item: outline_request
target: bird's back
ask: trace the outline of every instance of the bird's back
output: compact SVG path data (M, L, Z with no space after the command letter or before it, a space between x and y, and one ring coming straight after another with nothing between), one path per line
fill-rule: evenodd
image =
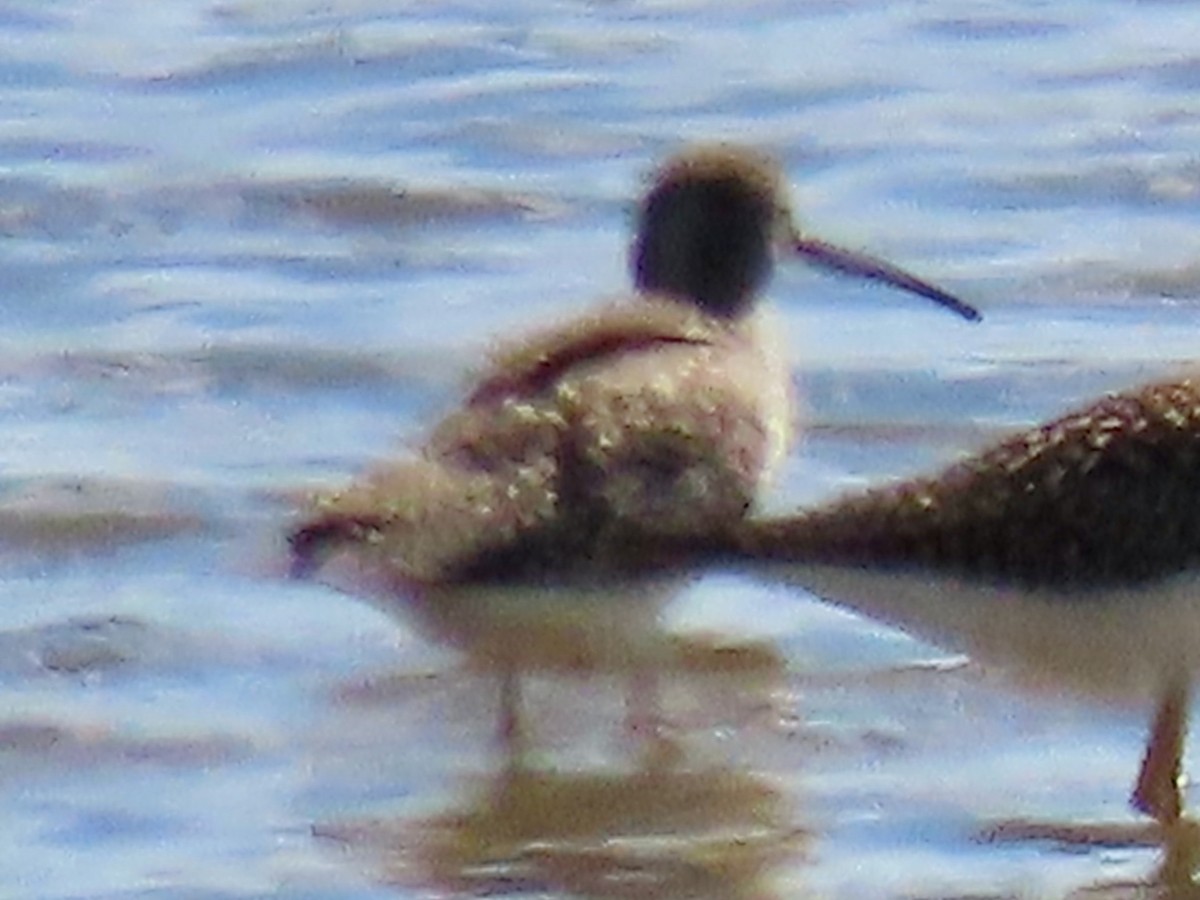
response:
M1069 590L1142 583L1176 574L1200 561L1200 382L1185 380L1106 397L1083 409L1013 437L935 476L871 490L794 517L753 526L743 537L744 549L752 555L874 567L937 569L998 583Z
M672 300L641 296L500 350L465 402L435 428L418 459L382 465L341 494L325 499L296 534L334 538L382 559L422 582L560 578L661 568L672 545L738 522L753 504L765 471L778 459L789 427L787 371L775 353L764 351L760 324L753 320L719 320Z

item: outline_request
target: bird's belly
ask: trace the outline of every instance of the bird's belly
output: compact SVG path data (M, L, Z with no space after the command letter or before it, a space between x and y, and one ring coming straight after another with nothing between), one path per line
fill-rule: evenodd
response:
M474 582L436 585L415 583L398 576L394 569L354 554L340 554L322 569L322 581L360 598L429 640L464 652L474 665L509 669L623 672L657 664L670 653L673 640L661 625L661 612L688 580L674 571L657 577L619 578L564 578L559 582Z
M670 638L661 626L661 612L681 587L681 578L554 584L471 584L420 588L406 610L422 634L462 649L475 664L529 670L627 672L655 664L669 652Z
M998 668L1026 683L1053 690L1063 689L1117 701L1151 698L1174 673L1200 672L1200 573L1186 573L1145 585L1065 591L1044 588L1030 589L985 582L927 570L875 570L845 566L788 564L772 569L772 574L825 600L879 620L947 649L964 652L985 666Z

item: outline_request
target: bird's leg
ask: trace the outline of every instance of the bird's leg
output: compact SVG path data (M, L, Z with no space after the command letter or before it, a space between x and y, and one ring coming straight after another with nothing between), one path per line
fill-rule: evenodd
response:
M1180 794L1181 761L1187 727L1190 687L1186 679L1175 679L1169 683L1159 700L1136 785L1131 797L1131 803L1135 809L1154 818L1163 828L1169 828L1179 822L1182 812L1182 802Z
M638 666L631 675L626 710L626 728L629 734L640 742L639 756L643 767L648 770L673 768L683 756L683 750L677 739L671 735L662 714L659 671L651 666Z
M638 665L630 676L626 712L626 727L630 734L639 737L656 737L661 729L661 714L658 677L657 672L646 666Z
M522 763L527 747L526 727L521 714L521 692L518 672L512 665L507 663L502 666L500 673L500 692L499 696L500 712L498 739L510 763Z

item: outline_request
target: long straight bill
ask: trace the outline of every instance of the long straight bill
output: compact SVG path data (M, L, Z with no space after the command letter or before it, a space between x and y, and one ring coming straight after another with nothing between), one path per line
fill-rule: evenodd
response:
M951 310L969 321L978 321L983 317L974 307L934 285L906 272L892 264L858 252L842 248L814 238L796 237L794 246L795 252L813 265L843 274L881 282L929 299Z

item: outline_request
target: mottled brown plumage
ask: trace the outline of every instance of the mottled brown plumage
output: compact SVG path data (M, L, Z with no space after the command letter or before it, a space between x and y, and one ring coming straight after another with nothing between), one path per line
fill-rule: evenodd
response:
M531 354L528 366L506 365L480 384L471 400L437 425L418 459L382 464L345 490L318 500L313 515L291 538L296 556L306 558L322 544L345 544L419 583L439 583L507 578L518 579L640 571L664 562L649 546L693 532L703 532L741 518L752 504L763 472L781 449L788 428L786 372L764 356L754 322L711 321L673 300L644 298L638 307L618 308L588 318L584 332L577 325L533 339L572 363L558 367L552 355ZM577 333L592 346L609 333L625 342L625 352L575 358L572 341Z
M1078 411L1011 438L932 477L915 479L851 496L790 519L756 525L740 540L751 555L859 565L933 568L1020 587L1074 590L1146 583L1180 572L1200 561L1200 383L1189 379L1108 396Z

